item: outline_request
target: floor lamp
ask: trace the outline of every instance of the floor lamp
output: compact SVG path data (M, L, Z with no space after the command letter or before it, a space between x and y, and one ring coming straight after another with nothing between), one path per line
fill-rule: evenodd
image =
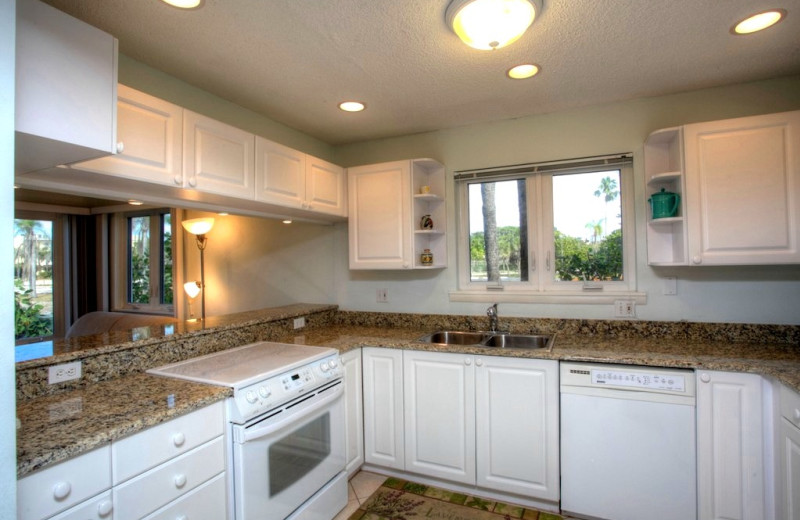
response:
M197 247L200 251L200 281L197 283L200 289L201 303L201 321L205 321L205 292L204 269L204 253L207 243L206 233L210 231L214 223L214 218L199 218L181 221L183 228L188 232L195 235Z

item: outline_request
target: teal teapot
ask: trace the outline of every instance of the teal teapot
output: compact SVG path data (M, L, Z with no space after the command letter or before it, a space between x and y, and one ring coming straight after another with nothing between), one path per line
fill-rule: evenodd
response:
M655 193L647 200L650 204L652 212L652 218L654 219L672 217L677 215L679 204L680 206L680 194L665 191L665 188L661 188L660 192Z

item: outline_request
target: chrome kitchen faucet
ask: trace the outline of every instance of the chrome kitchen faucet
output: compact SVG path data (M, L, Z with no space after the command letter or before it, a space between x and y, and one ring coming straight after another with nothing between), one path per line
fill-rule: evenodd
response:
M495 303L487 309L486 313L489 318L489 326L490 332L497 332L498 324L498 312L497 308L499 304Z

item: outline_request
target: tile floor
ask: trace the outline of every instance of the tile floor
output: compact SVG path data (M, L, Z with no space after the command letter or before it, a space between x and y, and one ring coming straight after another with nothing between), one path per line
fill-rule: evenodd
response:
M348 502L346 506L333 520L347 520L348 517L357 510L360 505L367 500L378 487L386 480L386 476L364 471L360 471L349 480L348 487ZM570 517L564 517L564 520L575 520Z

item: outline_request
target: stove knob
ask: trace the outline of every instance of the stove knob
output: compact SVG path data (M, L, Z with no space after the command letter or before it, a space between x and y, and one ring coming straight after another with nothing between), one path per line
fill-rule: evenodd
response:
M330 367L332 368L336 368L337 364L338 364L336 360L334 359L333 358L330 362Z
M246 399L248 402L252 404L256 402L258 398L255 392L251 390L246 393Z
M268 387L264 386L263 386L259 388L259 395L263 398L265 399L271 396L271 391Z
M320 366L321 371L324 373L329 371L330 369L328 362L323 362Z

